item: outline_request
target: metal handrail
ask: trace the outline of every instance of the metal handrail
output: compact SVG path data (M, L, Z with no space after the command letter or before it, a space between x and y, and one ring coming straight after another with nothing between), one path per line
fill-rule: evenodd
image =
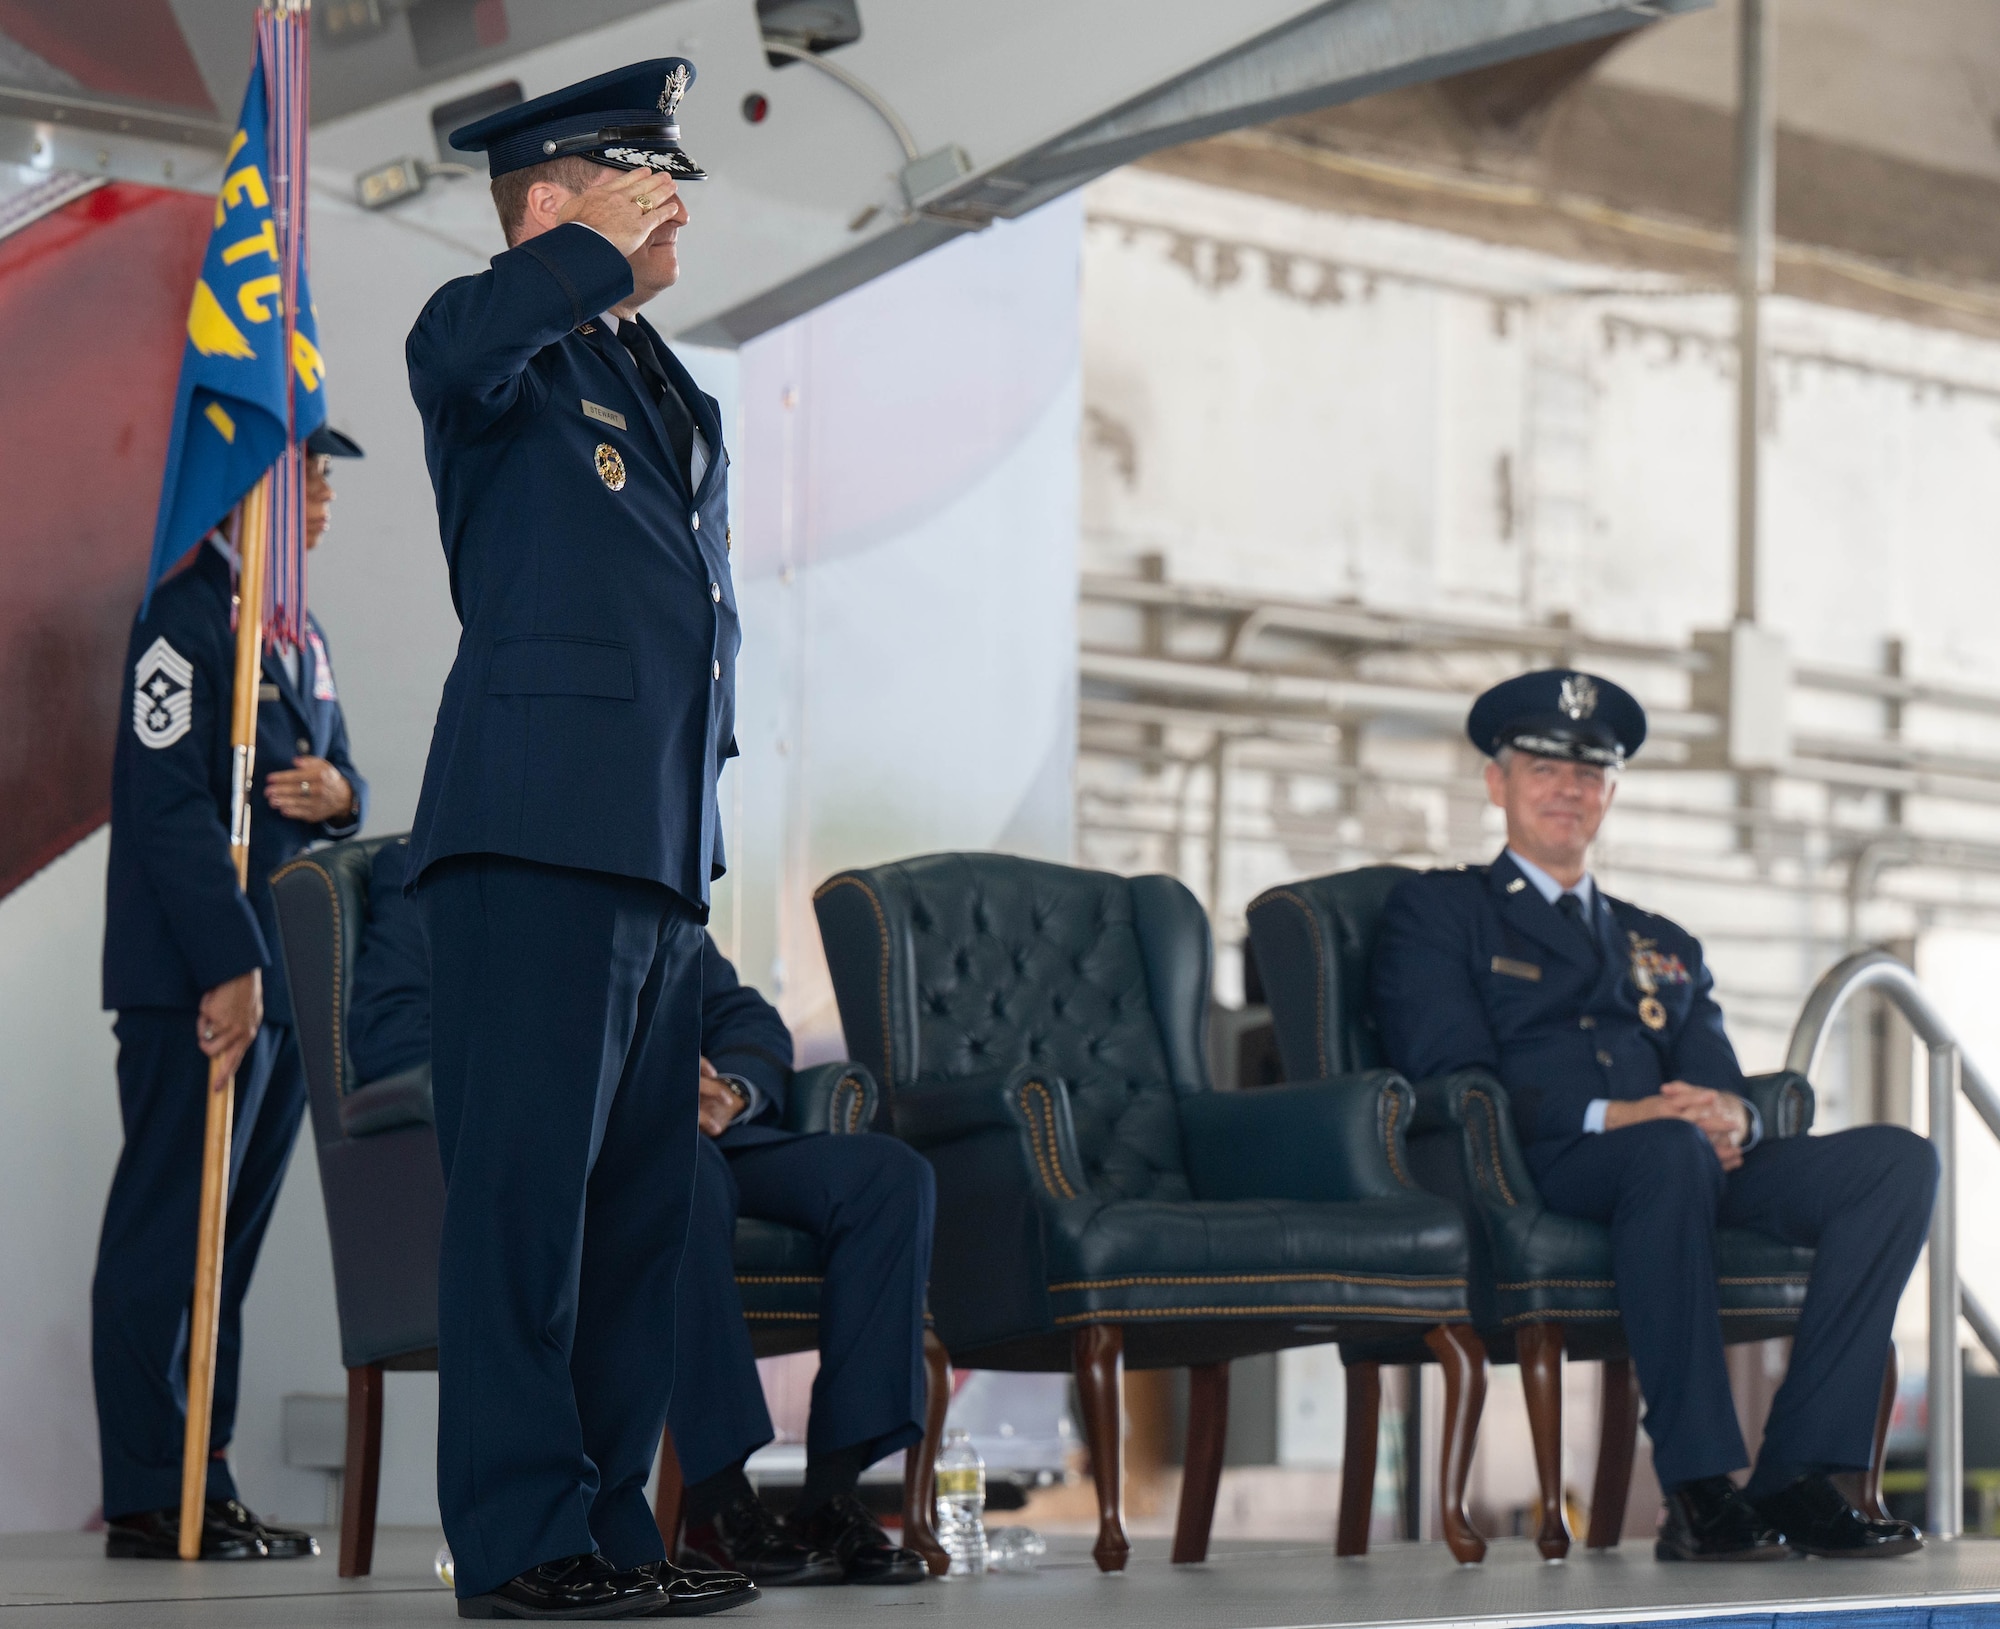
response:
M1906 963L1876 948L1849 955L1823 975L1806 1000L1788 1046L1785 1068L1810 1077L1831 1022L1853 994L1876 988L1898 1008L1928 1050L1930 1140L1939 1159L1941 1174L1929 1240L1929 1355L1927 1379L1927 1531L1938 1538L1955 1538L1961 1533L1963 1501L1962 1376L1956 1325L1962 1313L1985 1348L2000 1361L2000 1326L1959 1279L1957 1260L1956 1098L1964 1094L1995 1136L2000 1138L2000 1096L1972 1062Z

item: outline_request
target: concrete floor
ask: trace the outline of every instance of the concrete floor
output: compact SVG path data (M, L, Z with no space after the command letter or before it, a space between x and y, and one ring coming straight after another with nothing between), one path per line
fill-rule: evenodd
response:
M1524 1541L1500 1542L1480 1569L1455 1569L1440 1546L1387 1546L1363 1561L1337 1561L1321 1546L1221 1543L1205 1567L1172 1568L1163 1541L1140 1540L1127 1575L1104 1578L1092 1566L1083 1539L1056 1538L1040 1572L887 1590L835 1589L773 1592L725 1621L788 1620L794 1624L985 1629L1312 1629L1334 1625L1526 1625L1930 1606L1986 1605L2000 1626L2000 1541L1964 1540L1909 1559L1854 1565L1812 1561L1739 1568L1659 1567L1644 1544L1547 1568ZM343 1583L329 1554L314 1562L184 1566L174 1563L106 1562L95 1535L16 1535L0 1538L0 1629L157 1629L439 1625L457 1621L452 1600L430 1572L439 1537L433 1530L385 1529L379 1537L374 1577Z

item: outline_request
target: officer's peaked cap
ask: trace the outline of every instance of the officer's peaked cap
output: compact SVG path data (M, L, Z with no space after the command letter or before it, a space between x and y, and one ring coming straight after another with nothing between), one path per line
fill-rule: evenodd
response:
M450 133L449 143L461 152L486 152L492 178L563 156L581 156L604 166L629 171L646 167L679 180L705 179L705 174L681 148L677 111L680 100L695 78L694 66L682 57L666 57L633 64L498 111Z
M1621 764L1638 752L1648 733L1644 708L1626 689L1603 677L1568 669L1547 669L1522 674L1496 685L1477 698L1467 718L1467 734L1476 748L1492 757L1504 746L1537 756L1607 765Z
M362 447L350 437L328 425L323 425L311 433L305 444L305 450L309 455L348 458L359 458L365 456Z

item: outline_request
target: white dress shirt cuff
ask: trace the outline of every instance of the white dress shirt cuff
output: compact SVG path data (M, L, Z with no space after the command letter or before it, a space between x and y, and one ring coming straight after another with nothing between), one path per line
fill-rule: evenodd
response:
M1606 1121L1610 1100L1600 1098L1591 1101L1588 1105L1583 1120L1582 1131L1587 1134L1598 1134L1606 1131Z

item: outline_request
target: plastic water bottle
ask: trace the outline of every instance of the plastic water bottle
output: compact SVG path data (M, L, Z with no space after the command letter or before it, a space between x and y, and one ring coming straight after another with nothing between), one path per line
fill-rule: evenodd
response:
M992 1570L1005 1573L1031 1573L1037 1570L1040 1558L1046 1553L1046 1541L1035 1530L1022 1526L1002 1526L989 1532L989 1553Z
M453 1555L447 1543L439 1547L434 1560L434 1570L440 1582L448 1588L453 1587L455 1577Z
M939 1539L950 1556L949 1576L978 1576L988 1571L990 1556L983 1516L986 1490L985 1466L966 1429L954 1428L948 1432L936 1466L936 1514Z

